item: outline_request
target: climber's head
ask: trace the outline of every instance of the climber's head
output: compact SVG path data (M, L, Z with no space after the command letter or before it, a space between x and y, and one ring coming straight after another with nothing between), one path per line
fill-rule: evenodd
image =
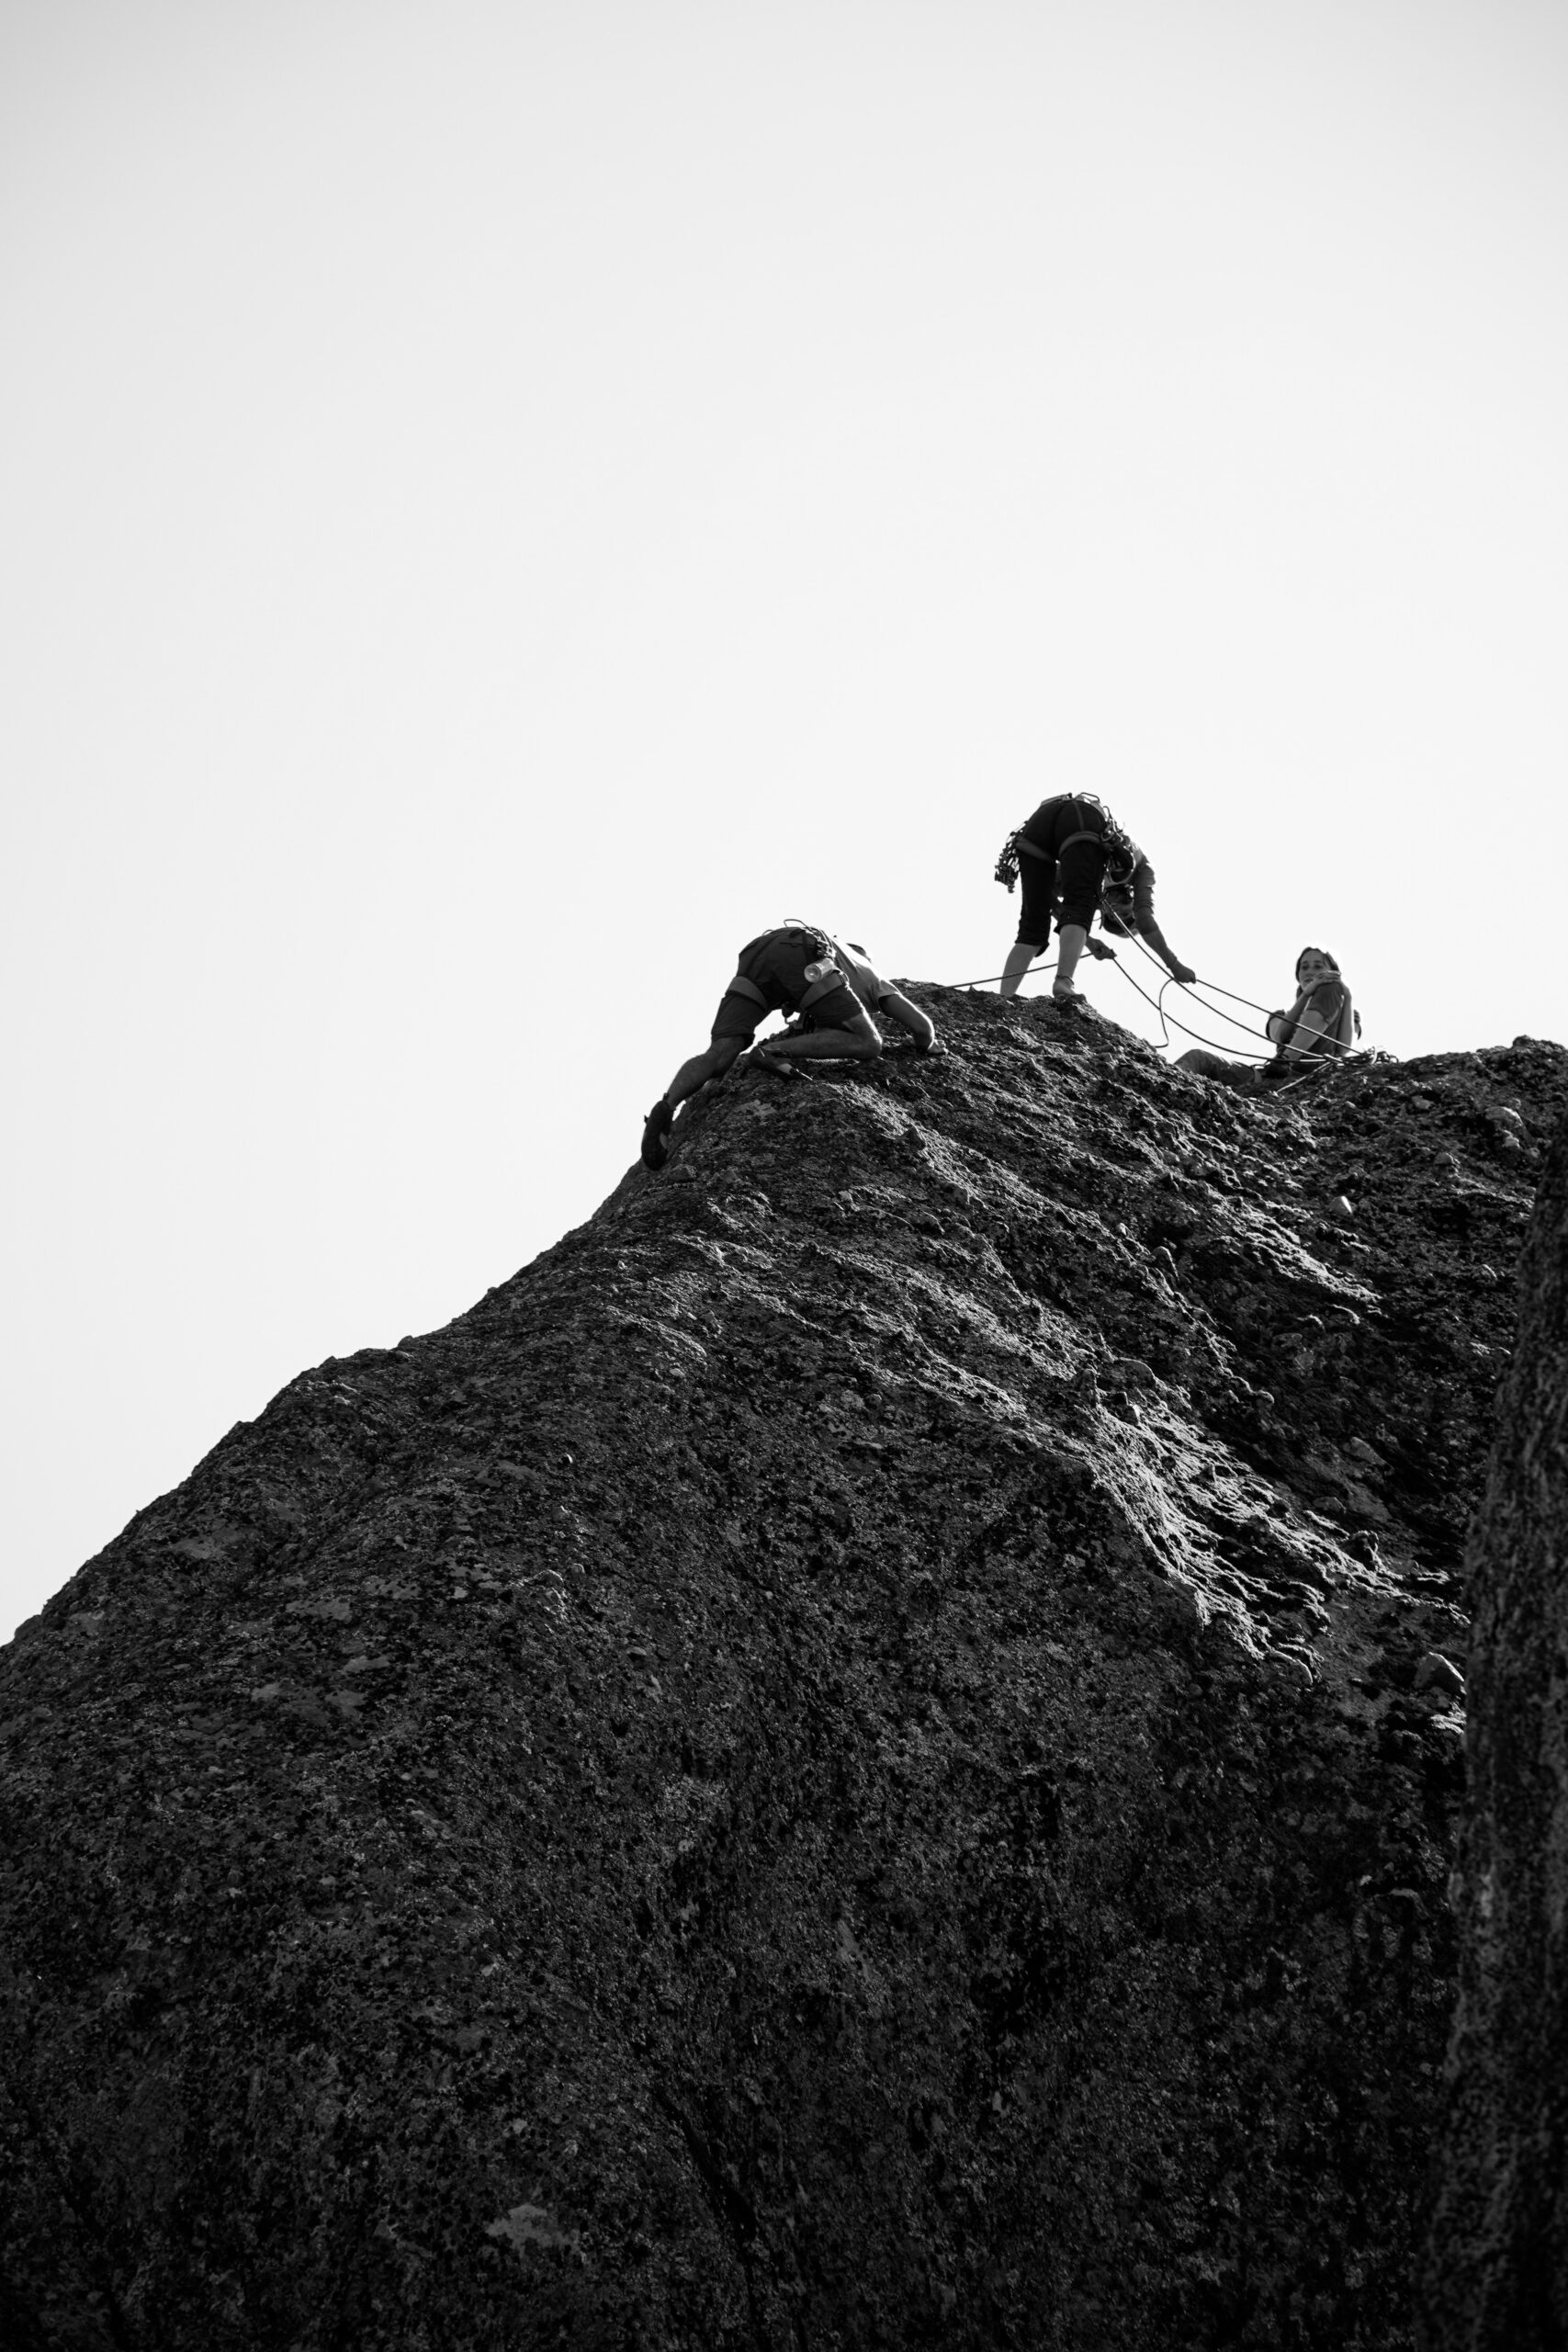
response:
M1327 978L1338 976L1340 968L1335 956L1329 951L1308 945L1301 951L1296 961L1295 975L1298 989L1310 989Z

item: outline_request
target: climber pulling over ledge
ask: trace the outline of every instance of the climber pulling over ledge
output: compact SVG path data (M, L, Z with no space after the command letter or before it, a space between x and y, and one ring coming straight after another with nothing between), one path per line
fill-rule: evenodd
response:
M883 1050L882 1036L871 1016L874 1011L899 1022L923 1054L939 1049L934 1025L920 1009L876 973L862 950L840 948L824 932L795 923L763 933L747 944L716 1012L709 1048L682 1064L667 1090L648 1114L641 1144L641 1160L650 1169L661 1168L668 1156L668 1136L678 1104L728 1070L750 1044L761 1021L775 1011L795 1012L806 1023L754 1050L747 1058L783 1076L802 1076L798 1064L818 1057L874 1061Z
M1059 954L1053 995L1055 1002L1077 1006L1085 1001L1073 986L1073 976L1085 945L1097 957L1112 952L1088 936L1098 910L1104 928L1125 937L1134 927L1179 981L1191 983L1197 975L1170 950L1153 911L1154 869L1145 854L1093 795L1059 795L1044 801L1005 845L996 874L1010 891L1015 876L1022 881L1021 907L1017 940L1007 957L999 992L1013 996L1028 967L1048 944L1052 915L1056 913Z

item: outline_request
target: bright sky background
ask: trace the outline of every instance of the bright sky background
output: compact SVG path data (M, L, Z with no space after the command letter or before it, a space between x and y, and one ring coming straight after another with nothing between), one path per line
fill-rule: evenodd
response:
M442 1323L591 1211L633 1157L644 1111L705 1030L738 944L790 913L847 931L889 972L949 980L998 972L1018 909L990 880L999 840L1050 790L1099 790L1153 857L1169 940L1202 972L1273 1004L1306 940L1337 952L1376 1044L1405 1055L1567 1032L1563 653L1568 498L1568 12L1543 0L10 0L0 18L0 741L4 757L4 1633L302 1366ZM1109 966L1084 975L1106 1012L1146 1021Z

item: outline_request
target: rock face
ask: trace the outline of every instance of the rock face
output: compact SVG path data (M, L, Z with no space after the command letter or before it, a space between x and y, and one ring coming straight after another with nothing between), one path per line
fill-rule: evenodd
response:
M17 2346L349 2348L1034 2346L1064 2352L1405 2346L1455 1964L1446 1890L1461 1781L1461 1551L1514 1327L1513 1272L1544 1133L1568 1100L1568 1056L1550 1046L1349 1069L1258 1102L1178 1074L1122 1034L1037 1006L919 989L953 1051L803 1084L737 1078L695 1106L660 1177L636 1170L592 1220L446 1329L307 1374L137 1520L21 1633L4 1657L5 2326Z
M1444 2352L1555 2352L1568 2340L1568 1135L1564 1130L1549 1156L1522 1272L1523 1308L1517 1357L1504 1395L1484 1507L1477 1520L1471 1560L1474 1609L1470 1747L1472 1793L1460 1874L1461 1999L1423 2342Z

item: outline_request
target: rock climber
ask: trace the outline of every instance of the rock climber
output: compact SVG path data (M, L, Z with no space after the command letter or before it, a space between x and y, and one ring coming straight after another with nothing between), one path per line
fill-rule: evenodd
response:
M929 1017L876 973L862 951L842 951L825 932L797 922L765 932L741 949L737 970L718 1004L707 1050L686 1060L647 1115L640 1156L649 1169L661 1168L668 1156L668 1137L677 1107L711 1080L723 1076L752 1043L759 1023L775 1011L805 1016L790 1032L753 1049L747 1058L783 1076L804 1076L797 1064L820 1057L874 1061L883 1051L882 1037L871 1016L873 1009L890 1015L910 1032L920 1053L937 1049L936 1031Z
M1295 1064L1308 1069L1347 1054L1359 1032L1359 1020L1337 960L1330 952L1310 945L1302 949L1295 965L1296 998L1292 1009L1269 1012L1265 1024L1267 1036L1276 1046L1274 1060L1262 1066L1235 1062L1204 1048L1193 1048L1179 1057L1174 1067L1233 1085L1263 1086L1276 1081Z
M1010 890L1015 876L1021 880L1021 905L1017 941L1006 958L999 993L1011 997L1029 967L1048 944L1053 912L1057 917L1058 961L1052 996L1057 1003L1079 1006L1084 1001L1072 983L1083 950L1101 958L1114 952L1089 935L1098 910L1104 929L1125 937L1135 928L1179 981L1190 983L1197 975L1171 951L1154 914L1155 872L1147 858L1095 796L1062 794L1043 801L1005 846L996 872Z

